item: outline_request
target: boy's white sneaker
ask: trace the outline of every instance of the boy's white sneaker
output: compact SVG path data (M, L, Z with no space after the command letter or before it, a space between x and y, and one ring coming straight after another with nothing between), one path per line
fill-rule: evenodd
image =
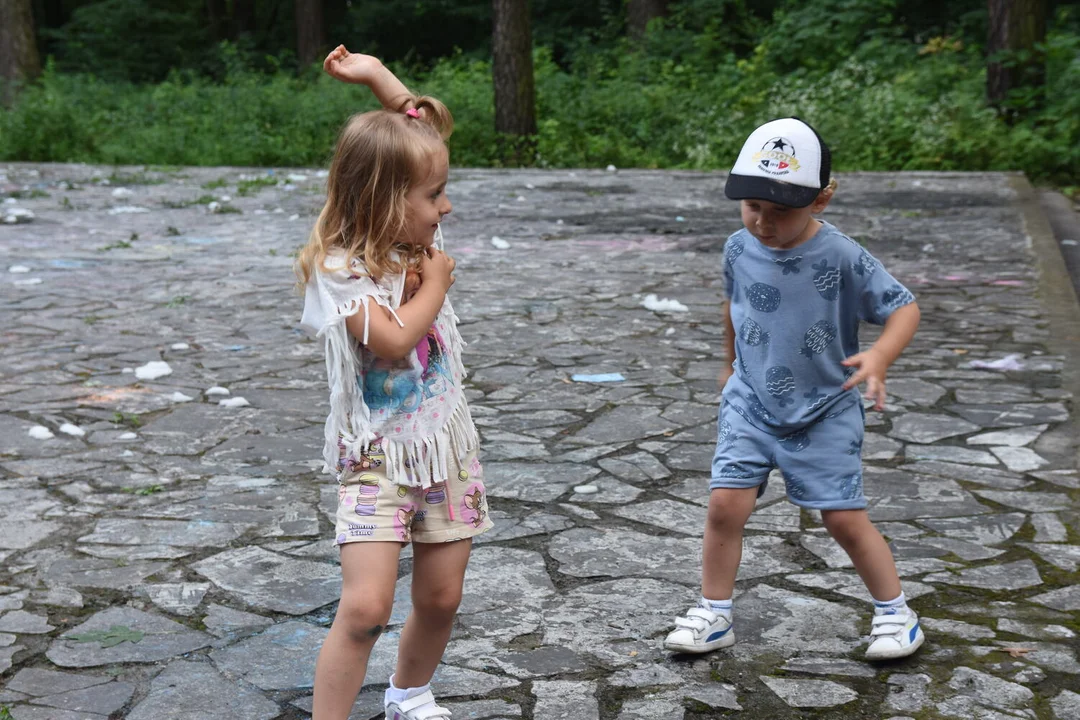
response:
M913 654L923 643L925 639L916 613L906 606L898 609L890 608L874 616L870 636L870 643L866 651L866 659L871 660L885 660L901 658Z
M435 704L435 699L432 692L428 691L407 699L399 703L391 702L385 705L385 720L435 720L448 719L452 717L450 711Z
M681 653L704 653L730 646L735 642L731 618L701 606L689 609L686 616L675 619L676 629L666 636L664 647L669 650Z

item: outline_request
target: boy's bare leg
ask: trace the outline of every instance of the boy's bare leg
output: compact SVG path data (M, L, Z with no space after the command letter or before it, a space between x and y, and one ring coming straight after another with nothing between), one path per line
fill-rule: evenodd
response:
M362 686L370 653L374 644L384 629L391 613L401 545L393 542L358 542L342 544L340 552L343 581L342 596L330 631L321 649L316 663L312 720L346 720Z
M757 492L756 488L719 488L711 491L704 537L702 571L702 595L711 600L726 600L732 597L737 571L741 560L743 529L755 507Z
M893 556L885 540L870 521L866 510L834 510L822 512L823 521L828 531L847 553L868 590L875 600L887 601L901 596L901 587Z
M413 607L401 635L394 681L394 686L402 689L418 687L428 684L441 660L452 630L454 620L461 599L464 577L471 550L472 539L446 543L413 543L412 601Z

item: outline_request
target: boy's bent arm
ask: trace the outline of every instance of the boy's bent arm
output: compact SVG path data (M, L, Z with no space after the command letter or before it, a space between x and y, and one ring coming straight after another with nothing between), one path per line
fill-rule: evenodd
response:
M891 366L911 341L915 334L921 319L921 313L916 303L912 302L899 308L892 313L886 321L883 331L871 349L880 353L885 360L887 366Z
M842 389L847 390L865 381L867 385L866 396L875 400L875 410L882 410L886 401L885 378L888 369L910 342L914 336L920 321L920 311L916 303L913 302L894 311L889 317L879 338L867 351L859 353L843 361L841 365L858 368L845 383Z

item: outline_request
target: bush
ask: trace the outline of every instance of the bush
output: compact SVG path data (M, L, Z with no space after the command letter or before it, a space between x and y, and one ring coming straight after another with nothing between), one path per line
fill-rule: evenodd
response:
M837 170L1023 170L1035 180L1075 186L1080 157L1080 35L1072 28L1057 29L1047 40L1047 84L1044 103L1011 126L984 104L985 61L980 50L951 38L933 37L920 44L878 33L821 67L787 71L775 61L774 41L784 18L747 57L700 58L688 51L681 62L657 52L633 50L624 41L577 57L572 69L562 69L543 47L535 53L538 117L535 164L544 167L620 167L729 169L745 136L760 123L775 117L797 114L816 126L833 148ZM326 163L339 128L351 113L376 106L367 89L339 84L314 70L301 76L256 73L231 60L225 48L227 73L222 83L175 72L157 86L108 81L84 74L62 74L50 65L39 82L25 89L13 109L0 112L0 159L135 164L275 166L312 166ZM396 69L407 84L444 100L454 113L457 128L451 140L452 162L458 166L498 166L502 157L493 124L493 93L489 62L455 54L423 72Z
M189 10L185 0L165 0L149 3L138 0L101 0L75 9L70 20L64 27L43 32L56 49L59 67L64 71L80 73L90 71L112 80L129 80L139 82L155 82L164 79L172 67L198 67L205 55L204 48L212 45L208 31Z

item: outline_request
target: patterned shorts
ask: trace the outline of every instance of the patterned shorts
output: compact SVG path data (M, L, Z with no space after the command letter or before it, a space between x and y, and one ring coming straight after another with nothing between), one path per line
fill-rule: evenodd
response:
M712 463L710 488L758 488L758 496L764 493L769 473L776 466L784 476L788 498L797 506L820 510L866 509L867 500L863 493L863 482L861 452L864 434L864 412L860 401L829 413L806 428L780 435L767 432L750 423L729 401L723 401L719 413L717 446Z
M460 463L451 458L449 482L425 488L396 485L388 479L384 467L385 457L375 451L362 457L358 467L342 477L339 484L335 534L337 544L364 541L439 543L470 538L489 530L493 525L489 517L482 467L473 450Z

